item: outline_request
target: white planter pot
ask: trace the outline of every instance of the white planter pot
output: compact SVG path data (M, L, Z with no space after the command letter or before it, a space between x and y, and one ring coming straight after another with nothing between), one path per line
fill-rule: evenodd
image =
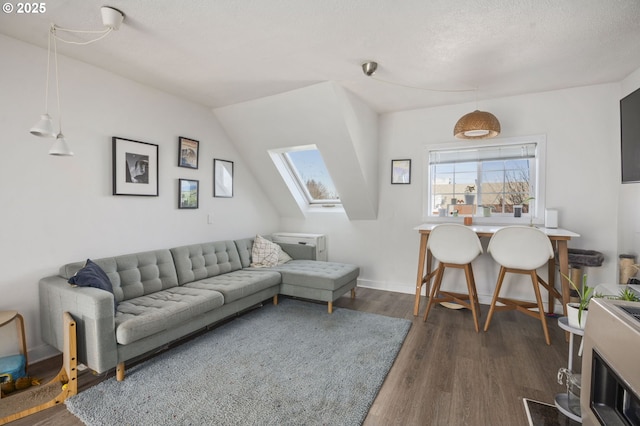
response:
M581 315L580 322L578 321L579 307L579 303L567 303L567 308L568 326L579 329L584 329L586 322L588 314L588 310L583 310Z

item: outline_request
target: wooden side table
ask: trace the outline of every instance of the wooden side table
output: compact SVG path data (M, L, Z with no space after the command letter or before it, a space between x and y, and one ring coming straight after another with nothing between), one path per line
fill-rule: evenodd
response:
M28 367L27 348L26 344L26 340L24 328L24 320L21 314L16 311L0 311L0 327L4 326L15 320L17 324L18 330L18 334L19 342L23 355L25 359L25 372L27 371Z

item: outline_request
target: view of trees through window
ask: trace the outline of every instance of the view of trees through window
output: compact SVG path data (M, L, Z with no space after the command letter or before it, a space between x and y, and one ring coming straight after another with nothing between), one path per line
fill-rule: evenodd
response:
M431 215L450 215L456 210L462 214L476 214L478 207L487 207L495 214L513 214L513 205L522 205L522 213L529 213L535 181L536 144L525 144L507 147L477 147L473 149L463 150L431 151L429 168L430 178L429 190Z
M339 196L320 153L317 149L307 149L303 150L293 150L286 153L285 155L300 184L306 190L311 203L319 203L328 201L335 202L339 200Z
M523 205L523 212L527 214L529 205L528 200L530 196L531 186L528 160L518 160L516 161L499 161L458 163L433 166L434 182L432 194L433 198L434 214L438 214L437 208L446 208L453 210L452 206L465 204L470 205L488 207L495 213L512 213L514 205Z

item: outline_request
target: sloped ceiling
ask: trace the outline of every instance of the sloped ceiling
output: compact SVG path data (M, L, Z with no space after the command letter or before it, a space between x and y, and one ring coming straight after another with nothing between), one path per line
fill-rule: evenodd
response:
M289 91L327 81L333 81L357 95L379 113L461 103L564 88L620 81L640 67L640 0L328 0L217 0L213 1L139 0L52 0L45 3L47 12L39 14L0 13L0 33L46 48L50 23L73 29L101 29L100 7L106 5L121 9L126 15L122 28L105 39L89 46L58 45L60 53L212 108L220 107ZM476 92L456 93L420 90L387 84L370 79L361 72L360 63L372 59L379 63L378 78L421 88L442 89L480 89ZM42 56L43 74L47 58Z
M286 186L270 157L268 150L315 144L321 152L341 199L344 210L350 220L375 219L377 215L377 114L363 102L334 83L327 82L273 96L216 109L214 113L264 189L283 217L304 217L307 211L298 204Z

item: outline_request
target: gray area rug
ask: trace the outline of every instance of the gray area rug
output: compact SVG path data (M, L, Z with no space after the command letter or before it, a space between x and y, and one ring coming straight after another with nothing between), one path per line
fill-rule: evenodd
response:
M328 315L326 305L285 299L277 307L270 304L242 316L195 339L129 369L123 383L112 378L82 392L66 401L67 409L88 425L358 425L362 423L397 355L411 325L411 321L344 309L336 309Z

